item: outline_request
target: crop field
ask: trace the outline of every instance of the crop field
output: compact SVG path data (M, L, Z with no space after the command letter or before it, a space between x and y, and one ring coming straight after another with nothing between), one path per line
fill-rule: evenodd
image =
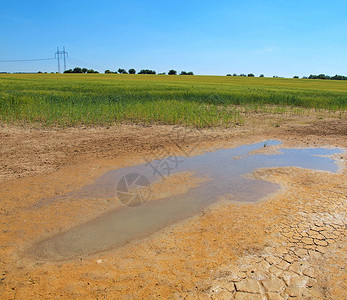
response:
M345 114L347 106L347 82L339 81L273 78L255 78L216 76L189 76L143 75L85 74L0 74L0 122L10 124L37 124L41 126L49 126L108 125L124 123L137 124L177 124L186 126L203 127L221 126L226 127L244 123L246 115L253 112L281 114L291 113L296 114L304 114L319 110L326 111L341 118Z

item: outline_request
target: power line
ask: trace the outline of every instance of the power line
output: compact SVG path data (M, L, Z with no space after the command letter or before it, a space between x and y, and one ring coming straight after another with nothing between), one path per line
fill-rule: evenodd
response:
M81 64L83 64L96 67L102 69L107 69L107 67L93 63L88 62L84 61L69 57L69 60L76 63Z
M64 45L62 52L57 46L57 50L55 53L55 57L48 58L44 58L24 59L4 60L0 60L0 63L26 62L37 61L53 60L57 60L58 66L58 71L60 74L60 60L63 59L64 67L64 71L66 71L66 66L67 58L70 62L72 62L80 64L84 64L102 69L107 69L107 67L103 66L97 64L79 60L68 56L68 52L65 51L65 47Z
M0 62L18 62L33 61L49 60L54 60L57 58L39 58L35 59L29 59L13 60L0 60Z

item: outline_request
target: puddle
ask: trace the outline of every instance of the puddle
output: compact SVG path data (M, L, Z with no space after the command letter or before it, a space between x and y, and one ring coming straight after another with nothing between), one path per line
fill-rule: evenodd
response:
M265 146L280 145L279 141L270 140L265 142L242 146L232 149L223 149L192 157L170 157L136 166L109 171L97 179L91 184L71 193L63 198L81 198L87 200L93 198L108 198L128 204L102 215L97 218L61 234L37 243L31 251L37 258L58 260L91 254L123 245L130 241L147 236L167 226L200 213L203 209L216 202L222 197L230 198L235 201L241 201L254 202L278 190L280 186L276 184L260 180L243 177L256 169L267 167L297 167L335 172L339 169L334 160L328 156L342 152L338 149L313 148L305 149L279 149L280 153L276 154L251 154L256 150ZM197 177L208 178L205 181L187 190L184 194L180 194L153 201L147 201L151 194L150 185L163 177L181 172L191 172ZM136 189L127 191L129 183L134 183Z

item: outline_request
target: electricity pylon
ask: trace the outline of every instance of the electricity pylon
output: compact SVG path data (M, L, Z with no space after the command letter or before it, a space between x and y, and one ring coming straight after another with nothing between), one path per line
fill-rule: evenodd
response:
M57 58L58 64L58 73L60 73L60 58L63 58L64 66L64 71L66 71L66 59L68 56L68 52L65 51L65 45L63 48L63 51L59 51L59 47L57 47L57 52L55 54L55 58Z

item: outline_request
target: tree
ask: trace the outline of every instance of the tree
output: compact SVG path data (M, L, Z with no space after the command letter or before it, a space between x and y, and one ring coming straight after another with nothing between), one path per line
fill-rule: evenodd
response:
M180 75L194 75L194 73L190 71L191 72L181 71ZM177 74L172 74L175 75Z
M255 77L254 74L250 73L246 76L251 77Z
M82 71L83 73L87 73L88 71L88 69L87 68L83 68Z
M168 75L177 75L177 71L173 70L169 70Z
M104 74L105 73L106 74L110 74L113 73L109 70L105 70Z
M264 77L264 74L262 74L258 77Z
M293 76L294 79L298 79L300 77L298 76Z
M99 72L92 69L87 69L86 73L99 73Z
M124 69L119 68L118 71L119 74L128 74L126 70Z
M334 80L347 80L347 77L346 76L338 75L337 74L329 79Z
M72 72L75 73L83 73L82 69L78 67L75 67Z
M235 73L233 73L233 76L239 76Z
M132 68L130 69L129 69L128 73L131 74L136 74L136 70Z
M227 74L226 76L231 76L231 74Z
M153 70L143 69L139 72L137 73L139 74L155 74L157 73Z
M314 75L311 74L308 78L311 79L330 79L330 76L324 74Z

